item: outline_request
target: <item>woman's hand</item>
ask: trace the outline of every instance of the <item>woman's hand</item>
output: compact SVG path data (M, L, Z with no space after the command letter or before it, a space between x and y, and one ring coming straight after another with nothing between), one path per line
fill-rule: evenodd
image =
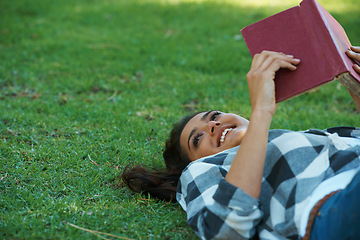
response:
M348 50L347 50L346 54L352 59L356 62L353 66L354 70L358 73L360 74L360 47L357 47L353 46ZM351 95L358 110L360 111L360 98L352 92L349 89L350 95Z
M249 90L251 102L252 111L249 125L240 147L226 176L225 180L241 189L252 197L258 198L260 194L265 159L269 132L272 117L276 110L275 93L275 88L274 83L275 73L281 68L286 68L290 70L297 70L295 65L299 64L300 60L294 58L281 53L265 51L254 56L251 68L247 76Z
M275 91L275 84L274 86L275 73L281 68L286 68L292 71L296 70L296 65L300 63L300 59L296 59L292 56L281 53L274 52L268 51L263 51L263 52L254 56L250 71L248 72L247 77L248 84L251 103L252 108L252 112L259 111L263 112L268 113L272 116L276 112Z
M353 65L354 70L358 73L360 74L360 47L352 46L351 46L349 50L346 51L348 52L346 52L348 56L356 62L357 62L357 63Z

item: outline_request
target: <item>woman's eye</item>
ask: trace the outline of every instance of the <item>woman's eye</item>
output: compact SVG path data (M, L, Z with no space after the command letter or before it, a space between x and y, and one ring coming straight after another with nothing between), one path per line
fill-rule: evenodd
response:
M221 114L221 112L215 111L212 115L211 114L210 121L214 121L215 120L217 116Z
M197 147L199 142L202 135L203 134L199 134L195 136L193 140L193 143L194 147Z

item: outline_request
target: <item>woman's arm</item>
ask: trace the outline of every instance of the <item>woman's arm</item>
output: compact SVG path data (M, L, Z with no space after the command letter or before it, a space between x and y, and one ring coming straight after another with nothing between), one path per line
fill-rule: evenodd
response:
M255 198L259 197L260 192L266 152L268 138L268 134L273 116L276 111L275 92L274 80L276 72L281 68L286 68L293 71L297 69L295 65L300 64L300 60L282 53L264 51L260 54L255 55L250 70L247 75L247 78L252 110L249 126L240 147L226 176L225 180L237 187L241 188L244 192Z
M346 52L348 56L357 62L357 64L354 64L353 67L356 72L360 74L360 47L357 47L353 46ZM358 110L360 111L360 98L349 90L350 94L351 95Z

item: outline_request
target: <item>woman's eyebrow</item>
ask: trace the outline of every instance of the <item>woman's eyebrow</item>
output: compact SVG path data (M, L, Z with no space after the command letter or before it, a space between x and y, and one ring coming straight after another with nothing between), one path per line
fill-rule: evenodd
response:
M189 143L192 136L197 130L197 128L194 128L191 132L189 136L188 140L187 144L188 142L188 147L190 151L190 144Z
M201 119L201 120L205 120L207 117L213 110L211 110L209 111L202 116Z

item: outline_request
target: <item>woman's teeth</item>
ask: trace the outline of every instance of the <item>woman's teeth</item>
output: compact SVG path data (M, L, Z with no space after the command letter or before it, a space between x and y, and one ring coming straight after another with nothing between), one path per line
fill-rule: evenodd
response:
M233 129L231 128L227 129L224 130L220 139L220 144L222 144L224 142L226 134Z

